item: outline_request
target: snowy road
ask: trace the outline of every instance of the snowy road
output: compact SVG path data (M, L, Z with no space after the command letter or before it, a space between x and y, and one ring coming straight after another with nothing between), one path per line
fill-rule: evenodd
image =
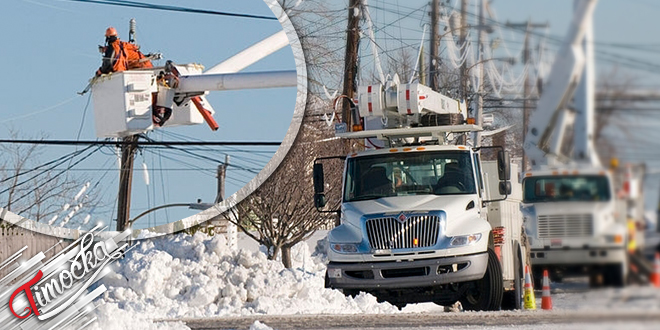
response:
M204 319L184 319L185 324L192 329L248 329L255 321L259 321L275 329L396 329L422 328L427 329L455 329L459 328L480 329L509 329L513 328L524 329L590 329L620 329L624 327L628 329L657 329L660 325L660 314L643 312L614 312L536 311L524 312L482 312L406 314L368 315L301 315L275 316L269 315Z
M304 244L293 248L293 268L285 269L280 262L267 260L263 253L246 249L236 251L228 249L223 236L208 237L199 233L193 236L182 234L142 242L113 267L113 271L101 280L109 289L100 301L95 313L100 321L92 328L96 330L135 329L148 330L237 329L265 330L274 329L487 329L623 329L660 330L660 290L649 286L631 286L621 289L607 289L589 290L586 279L574 280L551 284L554 309L550 311L445 312L443 307L431 303L408 305L401 311L388 303L378 303L376 297L362 293L354 297L346 297L339 291L324 288L325 261L322 255L310 255L311 250ZM537 307L541 306L540 292L536 291Z
M563 329L579 329L583 330L600 329L660 329L660 290L651 287L633 286L622 289L607 289L589 290L585 279L576 279L560 284L553 283L552 295L554 306L553 310L485 312L444 312L442 307L431 304L416 304L406 306L401 313L390 314L312 315L259 315L188 319L175 319L184 322L190 329L250 329L256 320L274 329L385 329L392 330L417 328L442 330L449 329L536 329L540 330ZM536 292L537 306L540 307L540 292Z

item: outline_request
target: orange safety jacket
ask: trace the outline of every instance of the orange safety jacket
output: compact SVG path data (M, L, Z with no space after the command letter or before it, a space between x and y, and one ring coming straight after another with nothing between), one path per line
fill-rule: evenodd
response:
M106 50L106 56L104 60L104 63L99 71L102 73L117 72L134 69L145 68L152 68L153 66L151 62L139 51L139 46L126 42L118 40L111 43ZM113 69L109 70L110 64L112 68Z

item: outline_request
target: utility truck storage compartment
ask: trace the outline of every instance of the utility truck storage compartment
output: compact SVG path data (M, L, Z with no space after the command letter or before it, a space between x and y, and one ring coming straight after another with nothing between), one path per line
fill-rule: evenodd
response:
M158 127L153 124L152 113L154 103L172 109L172 114L163 126L168 127L187 125L195 125L205 123L204 119L192 101L188 98L178 106L174 101L177 99L175 90L157 82L158 75L164 68L160 67L147 70L132 70L113 73L99 77L92 86L92 93L97 137L103 138L110 137L122 137L146 132ZM197 75L202 74L203 67L196 64L175 65L181 75ZM199 94L202 105L213 114L213 109L204 96ZM158 102L154 102L155 96Z
M157 89L155 77L151 71L124 71L101 76L92 86L92 93L97 137L103 138L108 137L121 137L144 132L153 129L152 116L152 98Z

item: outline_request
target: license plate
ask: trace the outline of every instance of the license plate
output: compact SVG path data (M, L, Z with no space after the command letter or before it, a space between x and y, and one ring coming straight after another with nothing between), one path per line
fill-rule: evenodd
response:
M562 246L562 240L560 239L551 239L551 246L555 247L558 246Z
M342 276L342 274L341 269L335 268L330 268L332 269L328 269L328 277L333 278L341 278Z

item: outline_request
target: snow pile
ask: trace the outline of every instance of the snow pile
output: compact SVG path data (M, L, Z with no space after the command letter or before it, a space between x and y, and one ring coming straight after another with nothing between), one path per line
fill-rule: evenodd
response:
M225 237L221 235L210 237L200 232L193 236L180 234L143 241L113 266L114 273L107 275L101 282L109 288L104 297L106 304L99 311L99 317L106 330L105 322L116 322L118 329L124 328L121 322L130 322L134 325L134 315L143 315L151 319L189 317L210 317L234 315L267 314L393 313L398 309L387 303L378 303L374 296L362 293L354 298L346 297L339 291L324 288L325 265L322 256L311 256L305 243L298 244L292 249L293 269L285 269L280 262L268 260L262 251L251 252L245 250L229 251Z

